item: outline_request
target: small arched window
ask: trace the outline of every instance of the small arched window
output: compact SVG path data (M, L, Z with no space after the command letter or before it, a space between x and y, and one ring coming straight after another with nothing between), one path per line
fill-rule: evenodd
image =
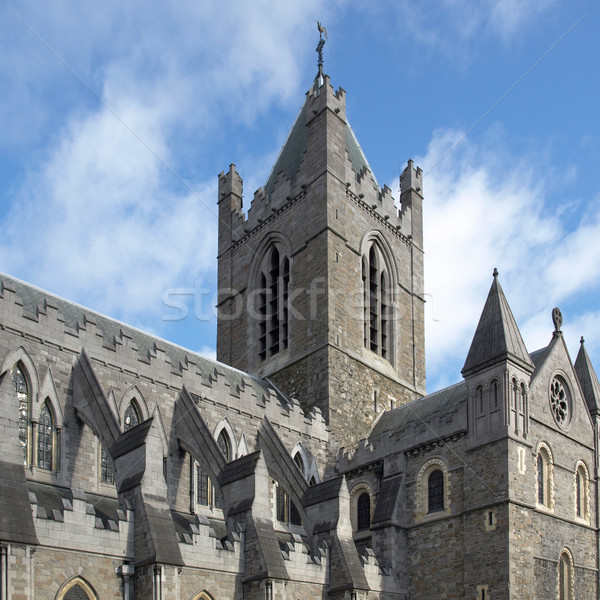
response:
M126 410L124 416L124 431L127 431L138 425L141 421L140 412L135 401L136 400L132 400Z
M371 524L371 504L369 492L362 492L357 501L357 531L361 531L369 529Z
M478 386L476 392L477 399L478 409L480 413L483 413L484 409L483 391L483 387L482 386Z
M227 462L231 461L231 441L229 436L226 430L222 429L217 438L217 443Z
M584 520L589 521L589 478L587 469L584 463L580 462L577 466L575 476L575 501L576 517Z
M559 595L558 593L559 600L573 600L574 596L574 584L573 561L569 552L565 548L560 556L558 568L558 579Z
M442 470L438 469L434 469L430 474L428 478L428 513L444 510L444 476Z
M47 402L45 402L40 410L37 429L37 467L49 471L53 470L54 428L54 424L53 417Z
M553 503L553 462L550 450L544 442L539 447L536 459L537 477L537 505L552 509Z
M108 454L106 450L102 444L100 444L100 482L110 484L114 484L114 474L111 463L109 459Z
M494 408L498 408L498 384L497 380L493 380L491 384L491 399Z
M18 405L19 440L24 454L24 464L28 466L29 462L28 458L29 452L29 422L30 400L30 394L28 384L23 372L17 364L11 371L12 380L15 387L15 393L17 397Z

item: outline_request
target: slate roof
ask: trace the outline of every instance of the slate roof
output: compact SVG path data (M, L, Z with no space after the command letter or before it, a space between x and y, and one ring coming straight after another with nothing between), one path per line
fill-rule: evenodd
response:
M482 369L492 365L500 360L511 359L532 371L534 367L524 343L511 310L498 280L497 271L494 271L494 279L467 356L465 364L461 373L466 377L478 369Z
M245 383L250 383L257 392L267 396L274 391L281 404L287 407L287 400L267 381L246 373L224 364L210 359L153 335L149 334L92 310L65 299L8 275L0 272L0 281L2 293L6 287L14 291L22 303L24 313L36 321L40 313L45 314L47 304L55 307L64 320L65 326L76 332L85 327L87 322L94 322L98 330L102 332L104 345L113 349L123 333L132 338L141 360L149 362L149 357L156 355L157 348L163 350L175 369L188 364L188 359L196 363L197 369L205 378L217 374L226 378L232 389L236 386L244 387Z
M577 377L579 381L585 400L592 415L600 410L600 383L594 369L585 347L583 338L582 337L580 348L574 365Z
M293 183L307 149L308 141L306 122L307 100L305 100L275 163L264 187L266 196L270 197L280 173L283 172ZM345 133L345 144L347 153L353 169L357 175L369 172L378 190L379 187L372 170L360 145L348 121Z
M24 468L22 464L16 464L5 461L0 461L0 503L2 507L0 514L0 535L2 540L28 544L37 544L38 542L35 531Z
M466 382L462 381L449 387L384 413L374 425L368 437L370 442L379 438L385 433L391 433L400 431L406 428L407 424L413 421L422 422L428 422L435 413L444 413L453 411L462 402L467 400L467 389Z
M264 188L267 198L271 195L275 184L281 171L282 171L293 181L303 159L307 146L308 138L307 134L306 121L307 101L305 100L275 163Z

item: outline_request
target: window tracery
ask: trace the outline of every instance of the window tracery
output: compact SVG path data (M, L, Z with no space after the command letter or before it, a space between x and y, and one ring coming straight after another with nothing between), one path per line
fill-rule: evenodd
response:
M129 430L136 426L141 422L140 411L135 400L136 399L132 399L127 408L124 414L123 427L124 432Z
M231 442L230 437L224 427L220 432L217 439L217 443L227 462L228 462L232 459Z
M15 387L15 392L19 406L18 412L19 434L19 440L23 449L25 466L29 464L29 417L31 401L29 387L23 371L19 365L15 365L11 371L11 377Z
M258 299L257 313L258 321L259 360L263 361L287 349L289 340L289 312L288 307L290 280L290 261L281 247L273 242L267 251L257 279Z
M289 524L296 526L301 526L302 524L301 516L295 504L288 493L277 482L276 487L276 517L278 522Z
M373 240L370 244L362 259L362 269L364 324L364 346L389 361L391 357L392 331L392 306L391 279L382 250L377 241Z
M557 424L562 428L567 428L570 424L572 416L572 402L569 388L565 380L559 375L555 375L550 384L550 404L553 416Z
M53 470L54 442L54 422L53 417L47 402L45 402L40 410L37 427L37 467L49 471Z

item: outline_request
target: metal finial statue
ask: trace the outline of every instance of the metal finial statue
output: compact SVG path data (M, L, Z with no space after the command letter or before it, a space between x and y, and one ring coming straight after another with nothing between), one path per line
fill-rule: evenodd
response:
M323 72L323 48L328 37L326 28L317 20L317 25L320 36L319 42L316 48L316 52L318 53L318 63L319 75L321 76Z

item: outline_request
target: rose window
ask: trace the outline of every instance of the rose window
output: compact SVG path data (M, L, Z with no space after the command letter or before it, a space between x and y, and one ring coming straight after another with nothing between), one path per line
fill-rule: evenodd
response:
M571 418L571 401L568 389L562 380L558 377L554 377L550 386L550 398L551 408L555 419L559 426L565 427L569 425Z

